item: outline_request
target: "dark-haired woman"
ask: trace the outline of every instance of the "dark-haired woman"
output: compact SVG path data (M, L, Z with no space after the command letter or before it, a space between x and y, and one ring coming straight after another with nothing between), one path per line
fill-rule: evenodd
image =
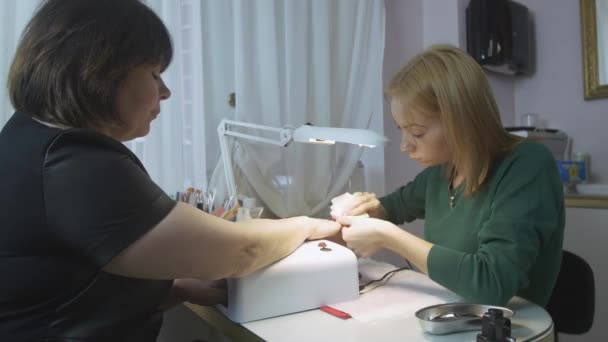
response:
M303 217L278 220L252 220L236 223L225 221L171 199L150 179L141 163L121 142L146 135L160 111L160 103L171 95L160 75L171 62L172 48L169 33L159 18L139 0L49 0L42 3L24 31L10 70L8 84L11 101L16 111L0 134L0 248L0 341L155 341L162 321L162 308L173 300L188 300L211 305L220 300L215 288L202 286L200 280L214 280L245 275L285 256L307 239L321 238L336 233L340 226L334 222Z

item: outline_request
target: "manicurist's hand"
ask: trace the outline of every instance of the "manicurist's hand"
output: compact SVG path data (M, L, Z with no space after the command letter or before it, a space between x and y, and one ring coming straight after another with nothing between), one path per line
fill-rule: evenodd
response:
M374 254L379 250L387 247L387 241L391 230L400 229L388 221L372 218L345 216L337 219L337 222L344 226L342 229L342 236L348 247L352 249L358 256L366 258Z
M170 294L160 306L159 309L164 311L169 309L184 302L188 302L200 305L207 306L222 304L226 305L227 301L227 285L225 280L204 280L193 278L180 278L174 280L170 293Z
M363 192L356 192L353 194L354 198L350 204L350 208L346 210L346 215L351 216L355 216L367 213L370 217L379 218L384 218L384 209L377 198L375 193Z
M307 239L310 240L320 239L335 235L340 232L341 225L334 221L322 219L311 218L307 218L307 225L311 226L311 231Z
M219 304L226 304L227 300L227 285L225 280L220 280L212 281L187 278L183 278L181 279L176 279L174 282L172 291L184 301L200 305L207 306Z

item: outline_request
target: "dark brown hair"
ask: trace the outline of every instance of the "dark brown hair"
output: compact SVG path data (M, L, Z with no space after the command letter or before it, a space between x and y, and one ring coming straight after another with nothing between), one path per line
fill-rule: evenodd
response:
M115 107L116 92L119 85L133 68L143 64L160 64L162 71L171 63L173 51L170 35L159 17L150 9L138 0L47 0L42 3L24 30L9 72L8 85L11 102L17 111L48 122L75 127L95 127L101 125L113 125L121 122Z

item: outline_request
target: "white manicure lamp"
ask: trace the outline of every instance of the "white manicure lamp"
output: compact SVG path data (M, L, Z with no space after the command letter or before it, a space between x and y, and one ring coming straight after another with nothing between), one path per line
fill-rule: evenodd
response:
M223 119L218 126L217 130L218 132L221 153L224 165L224 170L227 183L228 195L236 197L236 189L234 175L230 155L228 151L227 137L232 137L271 144L285 147L292 141L305 143L320 144L334 144L337 142L355 144L360 146L373 147L380 145L386 142L386 138L373 131L364 129L325 127L308 125L308 124L295 128L288 126L280 128L254 124L231 120ZM234 131L238 127L276 133L276 137L272 139Z
M303 244L288 256L243 278L228 278L228 306L217 306L231 320L241 323L317 308L323 306L356 299L359 294L359 285L357 259L353 252L347 248L329 241L310 241ZM232 137L286 147L292 141L305 143L332 144L339 142L355 144L362 146L373 147L384 143L386 138L370 130L345 128L321 127L306 125L295 128L288 126L277 128L223 119L219 125L218 130L220 146L229 196L236 196L236 188L230 155L227 142L228 137ZM274 133L276 137L268 138L236 131L238 128Z

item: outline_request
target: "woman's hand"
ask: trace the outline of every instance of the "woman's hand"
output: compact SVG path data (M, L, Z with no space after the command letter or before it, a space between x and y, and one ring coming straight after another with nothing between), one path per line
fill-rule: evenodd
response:
M204 306L209 306L219 304L226 304L227 300L227 285L225 280L210 281L190 278L183 278L179 279L175 279L173 285L172 292L184 301Z
M353 195L353 200L348 202L349 206L346 210L345 214L348 216L357 216L366 213L371 217L383 219L384 217L384 209L377 198L375 193L363 192L355 192Z
M306 223L312 227L311 231L307 239L310 240L320 239L335 235L340 232L341 225L334 221L322 219L308 218L306 219L310 220Z
M342 229L342 237L346 242L348 247L352 249L358 256L366 258L374 254L379 250L387 247L387 239L391 230L400 228L387 221L372 218L354 217L344 217L337 218L337 222L344 226Z

